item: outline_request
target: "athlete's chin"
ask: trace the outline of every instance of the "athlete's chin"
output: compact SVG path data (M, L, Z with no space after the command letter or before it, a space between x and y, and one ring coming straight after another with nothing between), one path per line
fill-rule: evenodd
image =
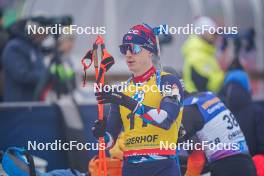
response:
M131 65L128 64L128 67L129 71L134 72L135 71L135 67Z

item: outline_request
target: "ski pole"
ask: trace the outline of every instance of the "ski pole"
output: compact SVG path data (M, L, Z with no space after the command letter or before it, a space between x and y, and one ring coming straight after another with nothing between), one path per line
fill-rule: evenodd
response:
M96 40L96 44L101 46L101 57L100 68L98 71L98 65L97 63L96 74L96 80L97 84L99 84L104 85L105 77L104 78L105 73L109 70L114 63L114 59L107 51L105 47L104 40L102 36L98 36ZM106 160L105 151L103 150L99 150L99 168L103 167L100 165L103 164L104 175L106 176L107 172ZM103 120L104 115L103 114L103 104L99 104L98 102L99 118L99 120ZM103 144L105 147L105 144L104 137L100 137L102 138L99 138L99 145L100 143ZM100 162L101 159L101 164ZM99 173L98 175L100 175Z
M98 82L99 70L99 64L97 52L98 45L103 43L103 41L99 41L101 38L98 36L94 45L96 45L97 46L93 53L94 59L95 76L96 80L96 84L100 86L100 83L102 87L104 84L104 82L99 80ZM107 174L106 160L105 155L105 150L101 150L100 146L99 148L99 163L98 176L101 176L101 169L103 168L103 175L106 176ZM99 120L103 120L103 109L104 111L103 104L98 104L98 118ZM104 137L99 137L99 146L103 145L104 147L105 145ZM104 76L103 74L102 76ZM103 163L103 167L102 166Z
M107 51L105 47L104 40L102 36L97 36L97 38L93 45L93 49L87 52L85 56L82 60L82 64L84 68L84 74L83 86L85 86L86 78L86 70L90 67L92 63L94 63L95 73L96 82L97 86L101 84L103 87L105 78L104 79L105 72L107 72L114 63L114 59ZM105 146L105 144L104 137L100 137L99 140L99 163L98 176L101 176L101 169L103 170L104 176L108 175L107 174L107 167L106 162L105 147L102 151L101 146ZM104 109L103 104L98 104L98 118L99 120L103 120L104 114ZM97 51L100 44L101 48L101 59L100 66L99 68L99 63Z

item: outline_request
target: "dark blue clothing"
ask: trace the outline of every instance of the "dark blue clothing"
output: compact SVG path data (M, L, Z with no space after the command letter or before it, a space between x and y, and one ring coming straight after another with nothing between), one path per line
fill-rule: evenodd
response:
M25 101L33 101L34 93L35 88L38 82L42 77L45 71L45 67L43 61L43 56L41 52L37 46L33 44L30 40L22 38L17 37L8 42L3 52L3 56L2 60L4 72L4 102Z
M235 116L245 136L249 149L251 155L253 156L257 154L264 154L264 136L263 138L264 130L264 113L260 106L252 102L251 96L249 92L242 87L239 83L235 82L230 82L224 86L219 96L223 98L225 103Z
M256 170L253 162L250 157L250 156L242 154L238 154L233 156L224 158L220 160L216 161L210 165L210 175L213 176L256 176Z
M126 161L124 161L123 166L122 172L122 176L176 176L180 175L179 170L177 163L175 159L168 159L164 160L161 160L149 162L133 164Z

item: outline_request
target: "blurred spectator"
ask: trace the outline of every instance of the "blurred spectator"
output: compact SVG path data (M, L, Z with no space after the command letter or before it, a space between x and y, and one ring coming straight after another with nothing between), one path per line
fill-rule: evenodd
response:
M264 154L264 140L263 136L264 130L264 113L261 107L256 104L252 101L251 94L251 88L249 82L249 78L247 74L243 69L237 58L235 59L231 65L226 75L223 88L220 93L220 97L223 98L225 103L230 109L234 114L245 136L249 149L251 155L253 156L257 154Z
M68 94L75 89L76 85L75 80L75 72L73 67L73 63L70 56L72 50L74 46L75 39L74 35L64 34L63 34L59 36L57 44L58 44L57 52L57 58L52 58L56 60L54 61L50 68L50 72L54 75L56 79L54 80L53 89L56 93L59 98L61 94Z
M216 48L214 44L215 40L216 40L217 36L216 34L211 34L208 32L204 32L203 34L197 35L191 35L188 39L184 44L182 48L182 51L185 59L183 71L183 77L187 91L191 92L198 91L203 91L210 90L208 91L218 92L220 88L224 78L224 73L220 68L216 60L215 55ZM194 26L201 28L206 25L209 27L215 28L217 27L214 21L207 17L199 17L195 22Z
M62 34L57 38L56 42L56 46L52 54L52 58L47 71L44 77L43 81L40 82L35 93L35 98L39 100L46 100L50 98L50 97L55 98L53 97L51 92L55 93L59 99L62 94L68 94L72 92L76 87L75 72L73 67L73 63L70 56L72 49L73 49L75 40L74 35L67 34Z
M3 52L3 56L2 63L3 61L4 81L4 102L25 101L32 101L34 93L35 88L38 82L42 77L45 69L43 61L43 56L40 50L40 46L42 42L46 37L46 34L28 34L26 25L44 26L38 18L33 18L30 20L21 20L19 21L11 27L12 38L7 44Z
M64 76L66 80L63 82L68 82L69 85L65 85L65 87L68 87L66 91L66 93L72 91L76 86L75 80L75 76L74 65L71 59L71 53L74 47L75 43L75 39L74 35L62 35L59 37L58 46L58 50L60 54L61 60L62 61L61 66L63 66L64 72L65 72L65 76Z
M3 81L4 83L3 76L3 70L1 61L3 50L8 40L9 36L8 32L3 27L3 11L4 10L0 9L0 102L4 101L3 100Z

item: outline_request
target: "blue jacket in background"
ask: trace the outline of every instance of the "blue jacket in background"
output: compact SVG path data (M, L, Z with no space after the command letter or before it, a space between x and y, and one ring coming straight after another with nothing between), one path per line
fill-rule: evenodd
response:
M35 45L29 40L25 38L18 37L9 41L3 52L2 60L4 73L4 101L6 102L29 101L33 101L34 94L35 88L38 82L42 77L45 71L45 67L43 61L43 56L37 45Z

